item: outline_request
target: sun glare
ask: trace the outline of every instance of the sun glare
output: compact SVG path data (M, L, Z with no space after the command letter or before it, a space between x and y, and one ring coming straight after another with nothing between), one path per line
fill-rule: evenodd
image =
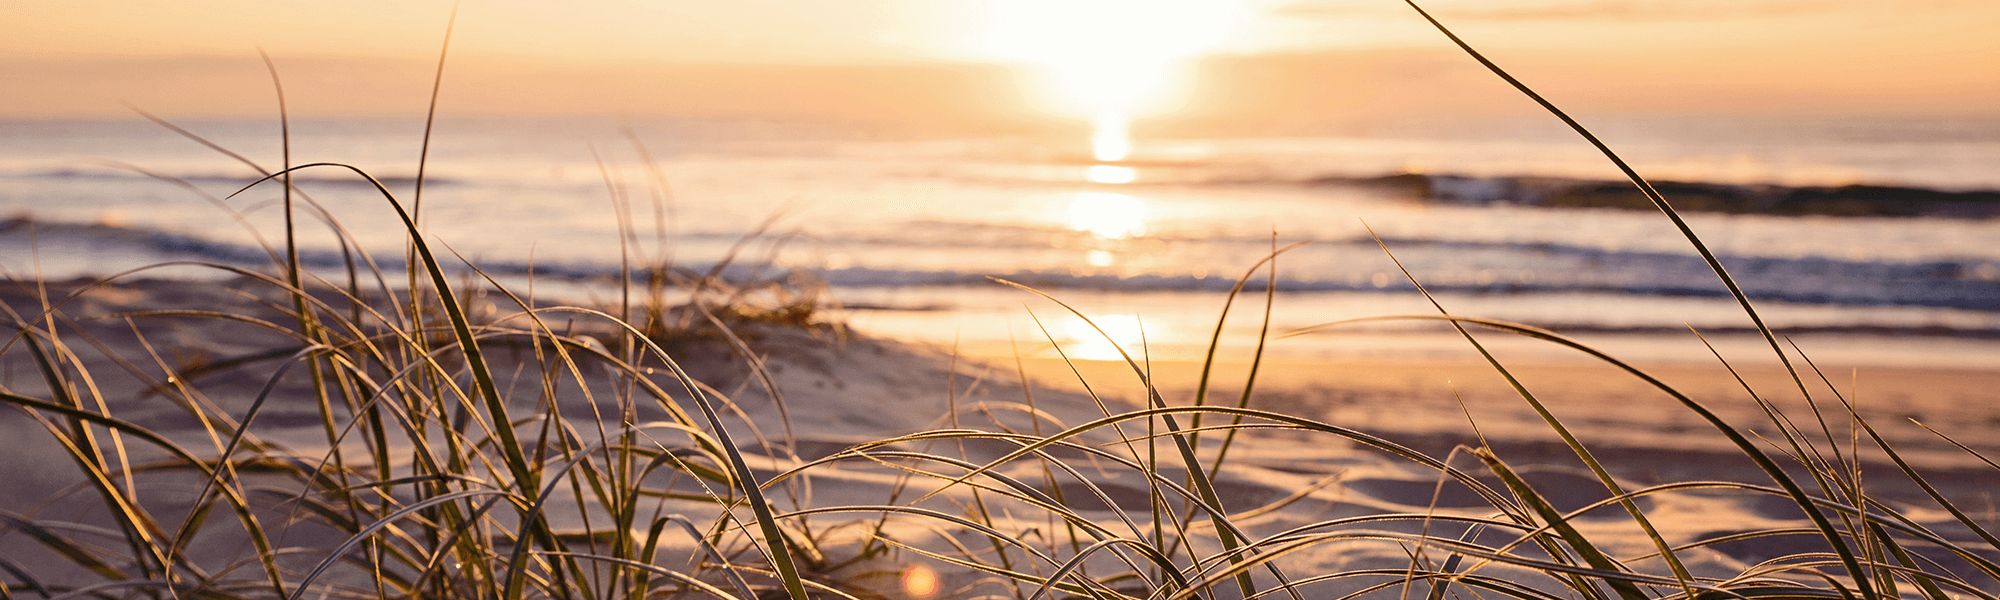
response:
M1137 168L1112 165L1094 165L1087 169L1086 176L1089 181L1097 183L1112 184L1120 184L1131 183L1137 180L1138 176Z
M1126 120L1168 108L1181 85L1187 59L1220 48L1252 9L1238 0L1009 0L987 3L982 20L987 25L983 43L986 53L999 59L1032 65L1051 109L1099 121L1098 131L1105 132L1101 121L1112 118L1122 125Z
M1114 162L1123 160L1130 155L1131 147L1129 132L1129 118L1122 114L1114 113L1100 113L1093 116L1092 150L1094 158L1099 161Z
M1122 360L1121 348L1136 357L1140 355L1146 335L1139 316L1130 314L1111 314L1091 317L1088 322L1082 319L1071 319L1064 324L1064 330L1070 339L1063 347L1063 351L1069 358L1085 360Z
M1071 229L1090 233L1099 237L1109 239L1122 239L1145 235L1147 231L1146 206L1143 201L1125 194L1105 192L1085 192L1076 194L1068 204L1066 211Z

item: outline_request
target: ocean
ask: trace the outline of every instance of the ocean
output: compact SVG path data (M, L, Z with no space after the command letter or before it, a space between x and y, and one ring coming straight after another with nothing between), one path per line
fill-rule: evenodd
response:
M594 302L618 299L608 284L624 269L663 263L703 272L726 260L736 278L797 272L825 285L825 309L858 331L997 354L1115 359L1106 335L1137 355L1195 357L1207 343L1234 282L1276 246L1308 241L1276 260L1271 334L1364 317L1436 314L1390 256L1452 312L1552 328L1637 361L1714 361L1692 330L1705 333L1730 360L1768 360L1769 352L1714 274L1658 210L1635 209L1616 169L1551 118L1441 119L1363 124L1261 138L1134 137L1107 146L1102 136L943 137L835 123L579 118L571 119L443 119L435 130L420 204L413 190L424 128L415 120L300 120L291 125L291 163L343 162L382 180L403 206L417 208L430 239L511 283ZM1684 215L1776 328L1822 365L2000 367L2000 198L2000 120L1705 117L1584 117L1643 174L1700 211ZM11 278L101 276L179 260L268 268L264 245L283 241L280 186L244 187L284 162L278 122L271 120L186 120L175 124L243 157L241 161L150 121L0 121L0 267ZM302 256L322 278L341 279L343 251L366 248L386 268L399 267L406 232L382 196L350 171L322 166L297 173L297 186L320 209L299 205ZM1303 356L1466 357L1471 349L1436 322L1367 322L1274 340L1268 349ZM1259 270L1224 325L1223 347L1239 356L1257 343L1268 273ZM1575 353L1539 343L1502 343L1503 359L1576 361ZM1101 335L1057 305L991 278L1031 285L1071 304L1105 330ZM185 264L141 271L146 276L219 277L227 272Z

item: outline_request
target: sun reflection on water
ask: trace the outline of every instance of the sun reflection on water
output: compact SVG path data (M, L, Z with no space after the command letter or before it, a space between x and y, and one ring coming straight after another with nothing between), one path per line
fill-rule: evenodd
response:
M1131 183L1137 179L1137 168L1111 165L1092 165L1087 172L1087 178L1094 183L1116 184Z
M1142 354L1141 349L1146 337L1145 330L1138 316L1131 314L1109 314L1090 317L1090 321L1074 318L1064 323L1063 329L1070 340L1062 344L1062 352L1070 358L1084 360L1122 360L1124 355L1120 353L1120 348L1136 357Z
M1129 120L1125 115L1109 112L1104 112L1093 116L1091 145L1094 158L1099 161L1110 162L1120 161L1129 157L1131 150Z
M1081 192L1068 203L1066 211L1070 228L1077 231L1087 232L1104 239L1124 239L1147 234L1146 205L1143 201L1125 194L1106 192Z

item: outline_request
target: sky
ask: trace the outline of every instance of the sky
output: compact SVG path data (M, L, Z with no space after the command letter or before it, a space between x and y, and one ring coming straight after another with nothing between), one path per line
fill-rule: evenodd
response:
M886 121L930 127L1005 127L1110 114L1239 131L1286 131L1327 123L1416 114L1449 116L1528 112L1533 108L1457 51L1405 4L1391 0L734 0L723 2L612 0L464 0L457 6L441 107L447 114L744 117ZM1854 115L1990 115L2000 107L2000 1L1971 0L1432 0L1424 6L1483 52L1574 112ZM387 116L421 114L454 4L427 0L198 0L186 1L0 0L0 119L121 117L128 104L176 116L263 116L274 106L258 49L268 52L284 78L294 112L308 116Z

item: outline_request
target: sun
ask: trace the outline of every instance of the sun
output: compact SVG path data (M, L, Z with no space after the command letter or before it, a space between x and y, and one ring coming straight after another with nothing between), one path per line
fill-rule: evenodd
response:
M1188 59L1221 49L1252 11L1242 0L1007 0L983 3L982 53L997 59L1031 66L1035 87L1050 111L1090 120L1098 131L1116 130L1131 119L1169 109L1185 84Z

